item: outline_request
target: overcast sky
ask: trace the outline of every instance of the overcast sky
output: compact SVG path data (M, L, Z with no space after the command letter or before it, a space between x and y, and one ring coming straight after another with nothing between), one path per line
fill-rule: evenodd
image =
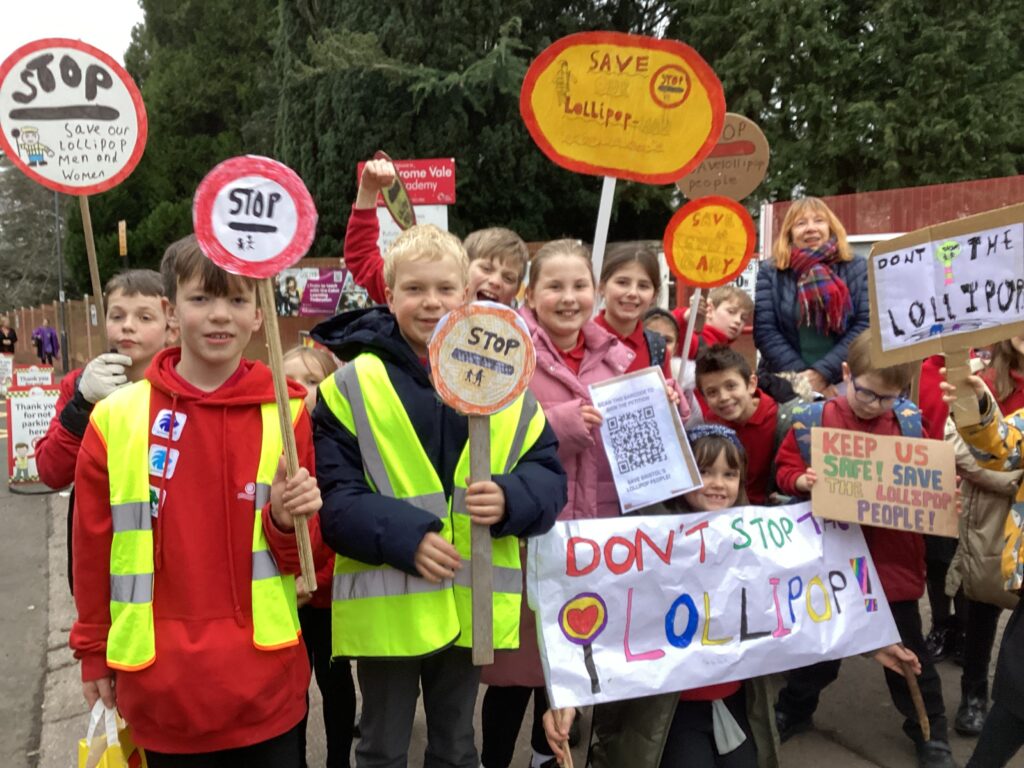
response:
M123 63L125 51L131 40L131 31L134 25L142 21L143 13L137 0L12 0L4 3L3 21L0 25L0 60L4 59L19 46L37 39L48 37L61 37L81 40L103 50L118 61Z

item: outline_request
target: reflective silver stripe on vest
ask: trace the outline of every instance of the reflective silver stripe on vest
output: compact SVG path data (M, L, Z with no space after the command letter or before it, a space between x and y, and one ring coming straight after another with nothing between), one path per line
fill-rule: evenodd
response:
M252 581L267 579L280 576L279 571L273 558L270 552L266 550L256 551L252 553Z
M124 603L147 603L152 602L153 588L153 574L110 575L111 598L112 601Z
M131 502L111 506L113 533L119 533L133 531L147 531L152 530L151 506L148 502Z
M336 383L351 407L356 434L365 471L381 494L394 499L395 495L381 455L369 423L365 402L354 363L342 367L336 374Z
M332 600L338 601L424 593L444 590L452 588L452 581L446 579L436 584L391 568L387 568L351 573L334 573L332 588Z
M255 493L255 509L262 509L266 507L270 500L271 496L271 486L263 483L257 483Z
M523 575L521 569L497 566L493 566L493 592L521 594ZM467 559L462 559L462 568L455 574L455 585L471 589L471 561Z
M503 474L509 474L520 456L529 426L538 408L537 400L531 391L527 390L525 394L521 413L511 445Z

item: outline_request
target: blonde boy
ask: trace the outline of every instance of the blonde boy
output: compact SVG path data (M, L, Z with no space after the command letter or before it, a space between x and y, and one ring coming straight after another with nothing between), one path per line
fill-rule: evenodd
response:
M397 239L385 255L383 273L388 311L378 308L337 317L313 330L313 336L349 363L321 384L314 418L318 476L325 503L321 518L326 543L337 553L333 597L333 649L336 656L355 657L363 702L356 766L405 766L419 687L423 688L428 730L425 764L478 768L472 721L480 670L472 664L469 590L470 522L490 526L495 565L494 647L517 647L521 583L518 537L548 531L566 499L565 477L557 458L557 443L534 399L527 394L491 419L491 466L504 469L485 482L468 483L468 419L440 402L428 373L427 344L439 319L465 301L468 267L466 251L455 237L430 225L412 227ZM522 435L522 443L509 442L514 434Z

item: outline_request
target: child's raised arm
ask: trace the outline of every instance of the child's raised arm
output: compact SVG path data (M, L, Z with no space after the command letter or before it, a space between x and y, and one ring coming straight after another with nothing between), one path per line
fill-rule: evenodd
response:
M975 375L968 375L965 380L978 397L981 419L978 424L958 426L958 430L970 449L979 466L996 471L1011 471L1023 468L1022 449L1024 445L1024 409L1004 418L982 379ZM949 405L957 400L956 386L944 380L940 385L943 401ZM939 373L945 377L947 369L941 368Z
M397 173L390 160L372 159L365 164L361 177L356 199L347 225L344 247L345 265L351 272L356 283L366 289L371 299L378 303L385 303L385 284L383 276L383 260L377 244L379 233L376 206L378 193L392 184Z

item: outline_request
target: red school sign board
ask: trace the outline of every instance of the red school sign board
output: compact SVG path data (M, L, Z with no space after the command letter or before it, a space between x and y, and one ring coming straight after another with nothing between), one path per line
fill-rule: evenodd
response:
M456 199L455 158L434 158L429 159L395 160L393 162L399 175L403 182L413 205L453 205ZM357 179L361 178L365 161L357 164ZM382 197L378 195L377 206L383 206L384 202Z

